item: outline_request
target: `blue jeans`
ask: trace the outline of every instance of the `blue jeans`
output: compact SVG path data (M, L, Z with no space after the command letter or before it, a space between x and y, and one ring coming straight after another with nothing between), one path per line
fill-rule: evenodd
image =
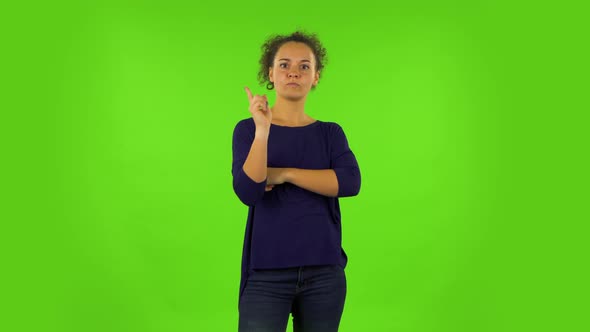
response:
M328 332L337 331L343 311L346 294L346 276L343 268L338 265L322 265L266 270L255 270L249 276L239 303L239 332L285 332L291 312L293 317L293 332Z

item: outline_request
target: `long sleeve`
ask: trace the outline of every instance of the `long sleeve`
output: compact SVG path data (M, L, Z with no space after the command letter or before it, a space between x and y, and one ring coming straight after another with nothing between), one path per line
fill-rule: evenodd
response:
M233 157L232 164L233 186L234 191L242 203L249 206L253 206L265 194L266 179L259 183L253 180L244 172L243 167L250 150L254 138L255 130L254 125L250 126L248 119L239 122L234 128L232 144Z
M361 176L359 167L355 156L349 147L345 133L339 125L335 125L331 137L331 168L335 170L338 182L338 192L337 197L343 197L354 196L359 193L361 184Z

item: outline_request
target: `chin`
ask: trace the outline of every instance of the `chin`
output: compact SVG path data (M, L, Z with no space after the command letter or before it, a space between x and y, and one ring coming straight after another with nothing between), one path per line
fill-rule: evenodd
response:
M307 94L302 92L296 93L290 92L292 93L281 93L281 96L285 99L293 101L298 101L305 98Z
M286 90L288 89L284 90L278 91L277 92L286 97L302 97L306 95L309 91L309 90L302 89L294 90Z

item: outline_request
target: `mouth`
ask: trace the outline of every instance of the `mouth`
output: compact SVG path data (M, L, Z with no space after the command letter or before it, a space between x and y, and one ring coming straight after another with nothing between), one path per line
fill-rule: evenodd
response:
M287 86L295 87L299 87L299 84L295 83L288 83Z

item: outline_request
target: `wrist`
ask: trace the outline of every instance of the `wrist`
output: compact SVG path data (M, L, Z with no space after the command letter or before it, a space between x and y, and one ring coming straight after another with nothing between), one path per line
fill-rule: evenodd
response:
M255 131L255 139L268 139L269 133L269 129L265 129L260 127L257 127Z

